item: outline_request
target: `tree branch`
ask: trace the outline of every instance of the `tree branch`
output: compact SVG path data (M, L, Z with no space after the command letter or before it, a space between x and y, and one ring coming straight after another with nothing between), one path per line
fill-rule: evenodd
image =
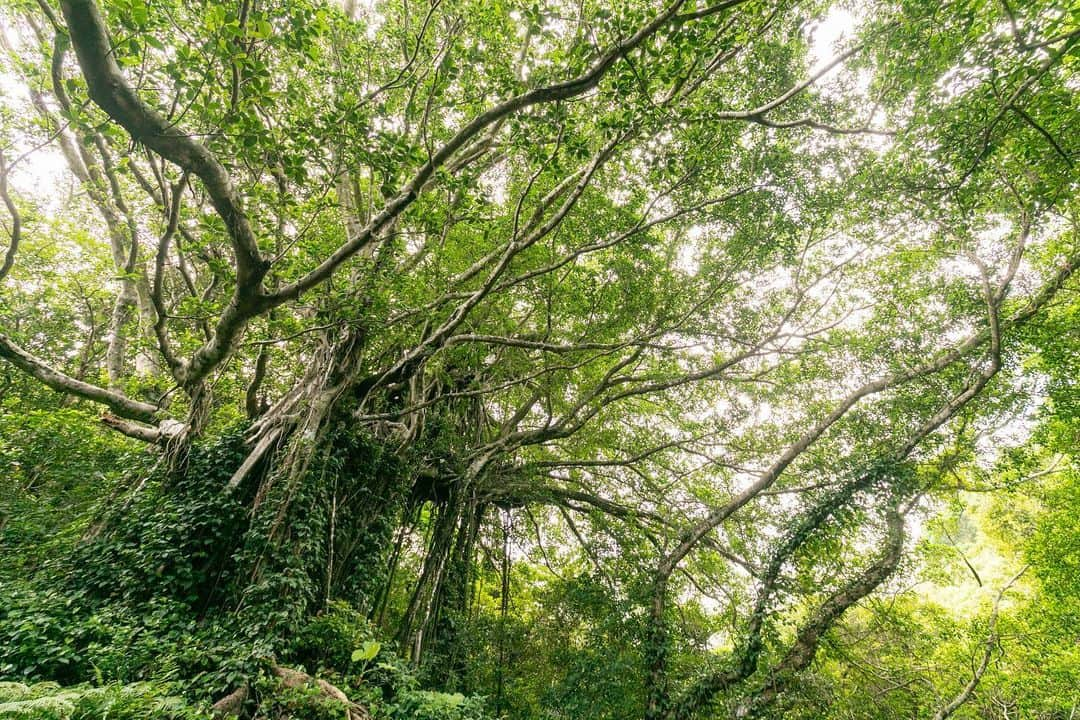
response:
M1029 566L1025 566L1008 581L999 592L994 602L989 620L987 634L984 644L984 650L979 665L975 667L971 678L952 699L937 710L931 720L945 720L953 714L965 703L971 698L987 669L998 642L998 636L996 630L1000 604L1005 594L1020 578L1027 570Z
M9 242L3 261L0 265L0 282L8 275L13 265L21 240L22 219L20 213L9 192L8 177L10 168L3 154L0 152L0 196L11 218L11 227L9 231Z
M267 269L266 263L261 259L254 234L244 212L241 198L224 166L204 145L174 126L140 99L134 89L128 84L115 60L105 23L95 0L62 0L61 7L82 72L87 82L91 98L112 118L127 130L135 140L144 144L163 157L201 179L217 212L225 223L233 246L237 267L237 285L248 288L257 287Z
M76 379L52 368L44 361L21 348L5 335L0 334L0 357L8 361L16 367L58 392L67 393L106 405L121 417L138 421L152 423L156 421L156 415L159 409L153 405L130 399L118 392L102 388Z

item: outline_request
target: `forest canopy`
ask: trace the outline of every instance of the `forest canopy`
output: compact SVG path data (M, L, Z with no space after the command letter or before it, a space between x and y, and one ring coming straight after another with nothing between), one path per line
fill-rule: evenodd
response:
M391 718L396 720L790 718L1072 720L1080 708L1080 171L1080 5L1066 0L619 0L0 0L0 718Z

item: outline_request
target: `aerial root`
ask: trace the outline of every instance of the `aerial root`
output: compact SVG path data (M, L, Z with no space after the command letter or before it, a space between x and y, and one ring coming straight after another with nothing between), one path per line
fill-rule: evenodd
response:
M317 688L322 697L336 700L345 706L347 720L371 720L371 716L365 707L351 701L343 691L325 680L310 675L301 671L276 665L271 666L271 673L280 680L282 688L291 689L310 687ZM250 694L250 685L242 685L213 704L212 711L215 720L224 720L231 717L238 717L242 715L244 706Z

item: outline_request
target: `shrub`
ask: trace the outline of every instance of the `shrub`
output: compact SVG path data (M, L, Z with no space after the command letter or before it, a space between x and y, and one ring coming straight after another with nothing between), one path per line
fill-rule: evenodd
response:
M18 683L0 683L0 720L14 720L18 718L28 720L112 720L209 720L210 713L190 705L182 699L171 694L169 686L144 683L98 687L83 685L63 688L53 683L43 683L31 686Z
M485 713L483 697L465 696L459 693L446 693L430 691L409 691L402 694L398 700L392 707L392 717L396 720L486 720L489 716Z

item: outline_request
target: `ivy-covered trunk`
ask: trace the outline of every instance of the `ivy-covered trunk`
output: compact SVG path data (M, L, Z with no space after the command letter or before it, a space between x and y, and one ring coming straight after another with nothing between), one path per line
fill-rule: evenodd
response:
M443 658L453 653L455 631L465 613L470 571L484 513L470 473L458 461L467 422L435 403L432 410L400 423L359 421L359 411L388 410L410 400L418 385L404 379L376 395L360 361L365 340L359 330L335 341L327 340L309 365L304 379L253 424L211 441L197 441L158 464L150 481L133 488L130 497L78 553L100 575L100 592L115 596L109 568L139 567L129 585L140 599L160 592L192 607L201 616L227 611L272 647L283 647L292 633L334 601L342 601L381 625L386 637L397 637L406 656L419 665L430 650ZM416 575L402 569L403 559L419 568ZM440 386L424 389L435 398Z

